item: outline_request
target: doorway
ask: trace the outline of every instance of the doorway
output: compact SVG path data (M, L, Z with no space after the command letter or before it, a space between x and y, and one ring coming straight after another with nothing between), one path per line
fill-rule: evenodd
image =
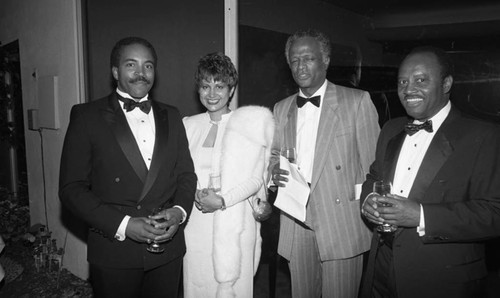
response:
M0 45L0 169L0 189L2 194L0 200L7 198L16 203L28 205L27 196L27 178L23 114L21 81L19 48L19 44L17 40L5 45Z

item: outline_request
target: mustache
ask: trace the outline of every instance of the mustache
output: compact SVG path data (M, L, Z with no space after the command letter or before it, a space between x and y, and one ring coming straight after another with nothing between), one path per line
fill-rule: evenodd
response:
M138 76L134 78L130 80L129 79L129 83L133 83L142 82L149 84L151 84L150 79L149 81L146 77L142 76Z

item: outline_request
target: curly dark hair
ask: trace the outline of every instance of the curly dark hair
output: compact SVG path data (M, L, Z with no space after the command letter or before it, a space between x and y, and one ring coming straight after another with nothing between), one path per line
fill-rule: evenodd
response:
M110 67L118 67L121 56L122 50L127 46L135 44L139 44L149 49L154 59L154 64L156 67L157 59L157 55L155 50L151 43L143 38L139 37L127 37L118 41L114 46L111 52L110 59Z
M195 74L195 81L198 87L201 85L202 80L207 80L212 79L215 81L219 81L227 84L230 89L234 87L238 84L238 74L234 65L229 57L220 52L214 52L206 55L199 60L197 70Z
M317 30L313 29L309 29L304 31L298 31L291 35L287 40L285 48L285 56L288 64L290 65L289 52L291 45L298 39L306 37L310 37L315 39L319 43L320 47L320 51L324 59L330 58L331 48L331 44L329 38L323 33Z

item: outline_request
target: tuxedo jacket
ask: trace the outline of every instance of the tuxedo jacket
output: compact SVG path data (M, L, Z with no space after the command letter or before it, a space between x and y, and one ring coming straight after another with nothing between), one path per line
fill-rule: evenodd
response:
M372 233L362 220L359 211L359 202L355 195L355 184L361 185L374 159L376 142L380 130L376 110L367 92L335 85L327 81L327 88L323 99L317 135L309 200L307 208L306 221L308 225L315 233L321 261L349 258L368 250ZM296 147L296 129L297 115L296 94L295 94L275 104L274 113L276 124L270 166L271 170L279 161L280 147ZM282 213L281 217L278 253L287 259L290 259L295 229L299 223L287 214Z
M479 280L487 275L483 239L500 235L500 132L495 125L464 117L453 105L450 113L436 133L425 155L407 199L420 203L423 207L425 219L425 235L420 237L415 228L399 228L394 237L392 250L398 297L448 297L447 293L440 292L440 288L447 284L453 284L464 289L463 296L467 297L466 291L470 282ZM382 130L377 146L376 158L363 185L362 200L371 192L373 182L377 180L393 181L396 164L405 136L404 125L409 122L409 118L399 118L388 122ZM379 234L374 233L366 274L363 282L362 297L370 297L374 271L374 264L380 240Z
M114 91L110 96L88 103L76 105L72 108L69 125L65 138L61 161L59 196L64 206L89 225L88 246L88 261L97 265L114 268L153 268L183 255L185 251L185 244L182 224L173 239L163 244L165 252L161 254L153 254L146 251L146 244L136 242L128 238L124 241L118 241L114 237L125 214L134 217L147 217L153 207L162 205L167 208L178 204L189 214L192 208L196 186L196 177L183 124L177 108L152 100L152 110L154 114L156 135L152 161L148 170L118 100L118 96Z

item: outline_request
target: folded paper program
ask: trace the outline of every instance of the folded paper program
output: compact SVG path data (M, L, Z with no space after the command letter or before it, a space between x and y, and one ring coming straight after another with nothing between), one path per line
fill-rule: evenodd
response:
M286 213L300 221L305 223L306 217L306 208L310 192L310 188L307 182L298 169L296 165L291 163L284 157L280 156L280 168L289 172L288 178L288 182L285 182L285 187L280 187L275 201L274 205Z

